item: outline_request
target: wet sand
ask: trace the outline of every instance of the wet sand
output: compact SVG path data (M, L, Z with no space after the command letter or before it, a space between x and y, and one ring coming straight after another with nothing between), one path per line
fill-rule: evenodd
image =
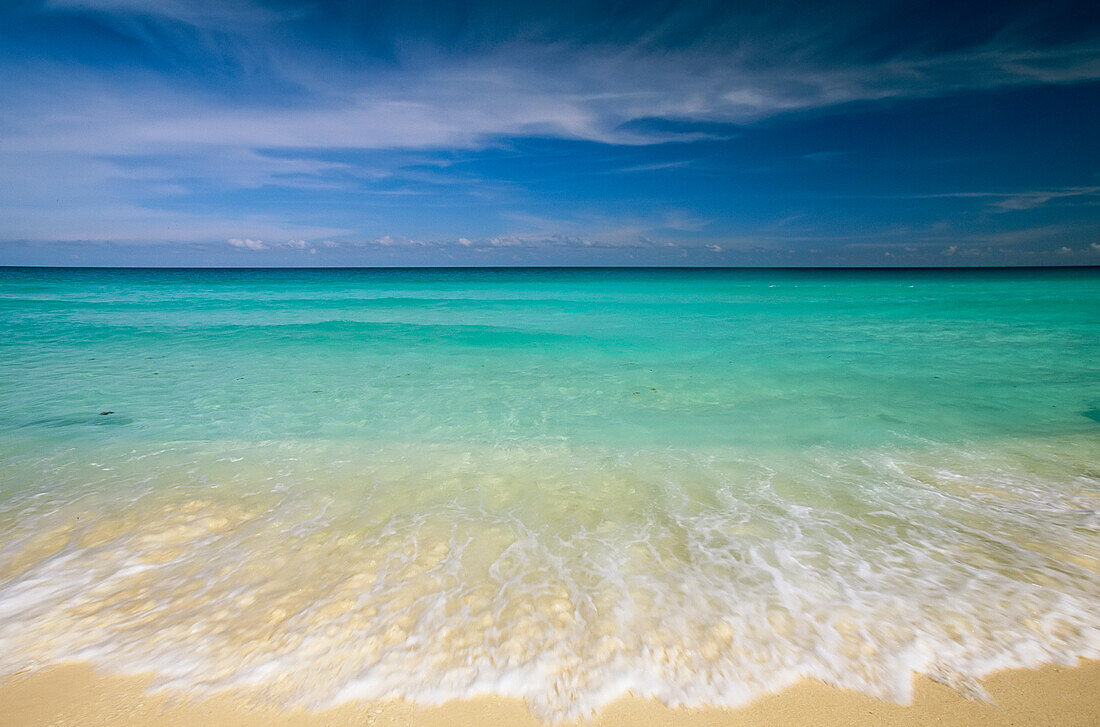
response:
M1079 727L1100 725L1100 662L1084 661L1073 667L1051 665L1035 670L1012 670L995 674L984 683L994 703L968 699L952 689L919 677L912 705L898 705L810 681L736 709L679 709L636 698L620 699L583 724L604 727L695 727L727 725L742 727L790 727L809 724L815 727L894 726L988 727L993 725ZM153 725L165 727L339 727L347 725L446 727L480 727L484 725L540 726L519 700L484 697L449 702L437 707L417 707L401 701L347 705L321 712L281 711L251 703L243 696L229 694L197 701L169 692L148 692L151 677L107 676L83 664L70 664L10 678L0 684L0 727L36 725L98 727Z

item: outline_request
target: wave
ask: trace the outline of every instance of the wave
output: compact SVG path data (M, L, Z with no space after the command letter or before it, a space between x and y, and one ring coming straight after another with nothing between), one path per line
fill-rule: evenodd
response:
M425 704L489 693L525 698L535 716L552 721L582 717L629 691L673 705L737 705L807 677L903 703L910 698L913 673L925 674L977 696L979 680L994 670L1100 656L1100 477L1087 466L1089 441L1064 439L1000 447L810 452L774 460L707 452L402 446L372 451L267 447L233 456L161 453L123 465L83 488L27 490L0 506L0 675L68 659L83 659L115 671L156 672L159 686L201 694L239 688L286 706L322 707L345 701L399 697Z

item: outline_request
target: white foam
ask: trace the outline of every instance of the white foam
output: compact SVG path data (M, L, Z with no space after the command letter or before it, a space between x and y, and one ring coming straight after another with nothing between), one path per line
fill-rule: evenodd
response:
M996 669L1100 657L1100 487L1073 443L1043 451L935 449L850 455L817 451L799 460L779 462L717 454L576 452L562 448L376 452L371 459L324 456L348 464L319 483L320 459L296 450L264 465L264 476L236 473L231 493L205 486L164 488L120 502L105 492L7 502L3 512L11 526L0 537L0 675L76 657L119 671L155 671L163 685L201 694L239 687L287 705L321 707L349 700L401 697L424 704L487 693L519 697L547 721L587 715L628 691L673 705L737 705L806 677L905 703L916 671L977 695L979 680ZM270 494L293 479L292 495Z

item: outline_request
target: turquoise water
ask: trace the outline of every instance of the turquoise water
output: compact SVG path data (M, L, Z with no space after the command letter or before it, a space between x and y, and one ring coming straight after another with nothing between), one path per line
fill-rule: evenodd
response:
M736 704L807 675L904 702L914 671L969 690L990 670L1100 654L1100 271L456 270L120 270L0 269L0 656L0 675L75 657L119 671L154 670L169 685L199 692L235 686L308 707L392 695L424 702L488 692L521 696L547 720L582 715L629 690L674 704Z

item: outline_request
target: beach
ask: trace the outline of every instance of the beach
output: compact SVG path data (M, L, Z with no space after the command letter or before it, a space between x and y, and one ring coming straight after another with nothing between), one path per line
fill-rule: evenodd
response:
M985 682L991 701L965 699L958 692L926 679L919 679L912 704L901 706L809 681L739 709L674 709L652 701L627 697L610 705L593 718L572 724L606 727L717 727L721 725L788 727L807 725L846 727L865 725L900 727L935 725L946 727L1042 726L1083 727L1096 724L1100 711L1100 663L1085 662L1077 666L1050 666L1035 670L1015 670L995 675ZM488 697L451 702L435 707L418 707L402 702L353 705L315 713L301 711L285 712L262 708L241 697L225 696L198 701L180 700L178 695L145 692L148 679L102 676L85 665L70 665L0 683L0 726L75 725L98 727L157 724L166 727L298 727L358 725L440 727L474 727L491 724L542 726L519 701Z

